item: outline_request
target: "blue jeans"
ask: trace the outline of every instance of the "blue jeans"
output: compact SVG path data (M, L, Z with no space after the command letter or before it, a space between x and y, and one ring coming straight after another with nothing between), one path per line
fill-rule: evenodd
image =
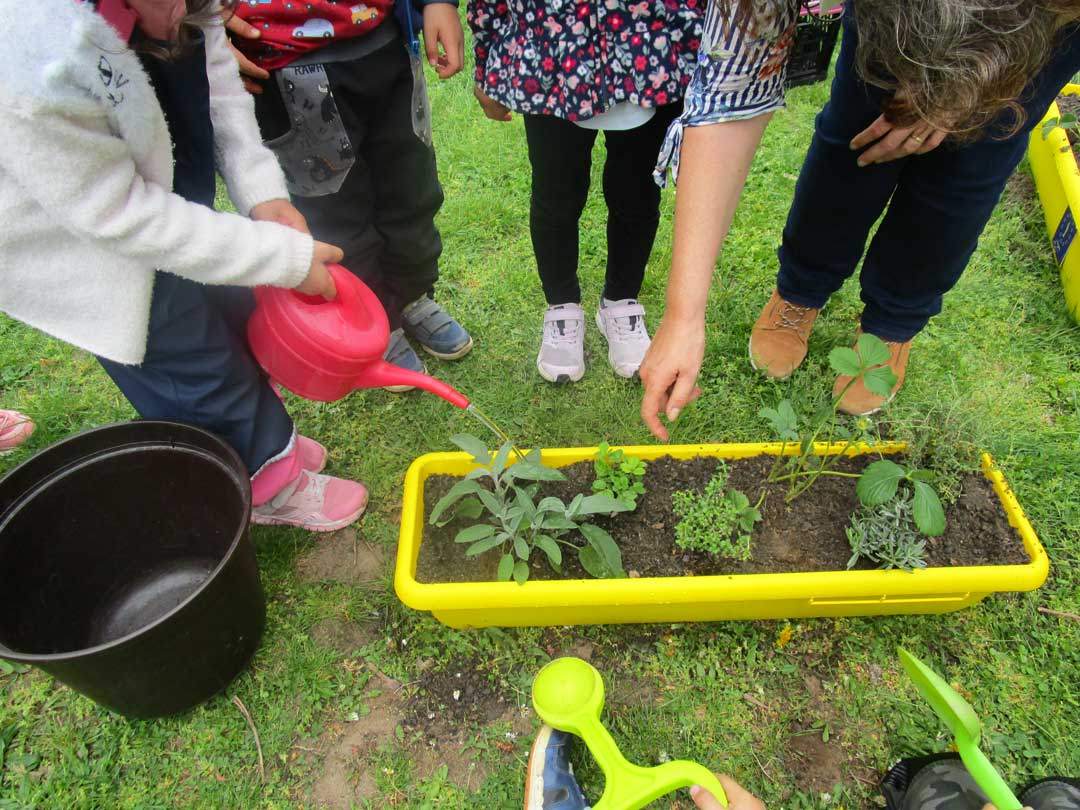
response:
M173 420L199 426L223 437L238 453L252 475L287 447L293 435L292 421L251 354L246 341L246 323L255 304L251 289L232 287L211 287L159 271L155 278L145 359L138 367L98 358L101 364L142 418ZM201 43L190 56L166 62L147 55L141 58L165 112L174 145L174 191L190 201L212 207L215 188L212 127L205 56Z
M863 305L862 330L889 341L909 341L941 308L943 294L954 286L967 264L1007 181L1025 152L1029 135L1063 86L1080 68L1080 30L1073 26L1063 31L1049 63L1031 81L1020 100L1028 116L1022 129L1007 137L998 123L974 142L956 145L948 141L929 153L861 168L856 163L859 153L848 149L849 141L877 118L888 93L864 83L855 72L854 59L858 36L852 12L844 20L843 39L829 102L816 119L815 133L801 172L783 236L777 285L781 297L795 304L819 309L852 273L866 250L860 280ZM882 223L866 248L869 231L884 211Z

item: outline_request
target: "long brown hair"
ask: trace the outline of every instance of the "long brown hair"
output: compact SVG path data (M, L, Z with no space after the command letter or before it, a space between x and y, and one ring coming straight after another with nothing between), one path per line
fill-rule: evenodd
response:
M236 0L186 0L186 13L180 24L175 41L170 41L167 47L143 37L133 40L132 49L166 60L179 58L188 53L194 43L198 41L200 36L199 26L211 22L217 17L222 23L231 16Z

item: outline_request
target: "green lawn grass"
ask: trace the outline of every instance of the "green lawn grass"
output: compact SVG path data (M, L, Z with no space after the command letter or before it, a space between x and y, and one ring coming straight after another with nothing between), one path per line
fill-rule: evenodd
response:
M452 434L479 430L467 417L433 396L361 392L331 405L289 400L301 430L330 446L330 471L367 482L373 498L357 534L385 553L376 581L357 585L298 574L298 567L331 540L285 529L253 529L269 602L267 633L252 666L220 697L187 715L151 722L124 721L35 671L0 674L0 740L11 738L0 754L0 808L313 808L333 752L343 756L345 785L373 779L358 807L518 808L532 718L516 732L501 718L460 710L431 690L431 672L459 668L512 706L526 703L531 677L553 653L586 650L605 675L612 696L605 717L630 757L643 762L687 756L732 773L774 808L873 807L873 781L898 757L946 748L941 727L902 676L893 651L900 642L962 685L986 724L985 749L1014 785L1051 773L1080 775L1080 749L1074 742L1080 719L1080 623L1037 612L1039 606L1075 612L1080 604L1080 328L1068 318L1037 206L1023 168L988 227L969 269L913 350L907 384L888 414L889 430L946 462L975 468L979 448L997 457L1052 557L1051 579L1035 594L992 597L970 610L939 616L631 627L453 631L398 604L389 583L404 473L412 457L449 448ZM580 385L556 388L541 381L534 366L543 303L527 235L529 174L521 123L497 124L481 117L465 76L432 87L436 139L447 200L439 219L445 242L440 300L472 330L477 348L461 362L428 367L471 397L527 447L650 442L638 419L640 387L612 377L595 328L587 336L590 370ZM828 89L821 85L790 92L788 110L775 117L758 155L710 296L708 351L701 380L705 393L673 429L672 442L751 441L767 437L758 410L784 396L813 401L830 390L826 352L851 340L859 308L856 283L845 285L817 322L807 365L787 383L767 382L748 369L744 351L750 326L774 284L775 251L803 154ZM92 358L9 320L0 319L0 403L32 414L40 427L27 447L0 461L1 471L74 431L134 415ZM419 767L430 731L402 720L362 758L345 745L351 729L385 704L376 671L403 684L388 694L403 706L433 698L451 719L438 728L476 768L464 782L449 769ZM581 277L588 307L600 292L605 256L599 149L593 195L582 223ZM660 316L671 244L671 193L642 296L654 328ZM368 628L365 635L335 646L316 632L328 620ZM230 698L235 694L251 709L267 764L261 781L251 733ZM592 795L599 795L600 777L583 762ZM689 807L687 800L663 799L655 807Z

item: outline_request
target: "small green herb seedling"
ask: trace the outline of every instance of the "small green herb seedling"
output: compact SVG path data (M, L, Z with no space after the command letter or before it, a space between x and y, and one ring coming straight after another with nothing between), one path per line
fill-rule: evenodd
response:
M638 496L645 493L643 479L647 465L642 459L626 455L622 449L613 450L607 442L601 442L598 447L594 466L596 478L591 487L594 493L618 499L626 503L631 511L636 509Z
M451 440L471 455L478 467L451 488L436 505L429 520L431 524L441 526L462 518L479 521L458 532L454 542L467 544L466 556L475 556L496 548L503 550L496 575L499 581L513 580L523 585L530 576L529 560L538 548L556 572L561 572L563 546L576 551L582 567L593 576L600 578L625 577L620 549L608 532L583 520L591 515L628 511L627 503L607 495L575 496L568 506L557 497L546 497L536 502L540 482L566 480L561 471L542 465L540 450L531 450L518 464L508 464L512 446L508 441L492 456L482 441L471 435L458 435ZM567 539L574 531L586 541L580 546Z
M702 494L686 489L673 493L673 509L680 518L675 530L677 545L683 548L701 551L732 559L749 560L751 555L751 536L755 523L762 519L759 509L764 496L755 505L751 505L746 495L738 490L727 488L728 468L722 461Z
M852 568L861 557L877 563L881 569L899 568L909 572L926 566L925 553L926 541L921 538L914 522L912 500L908 492L900 492L890 500L873 507L863 506L852 518L851 525L846 528L847 537L853 553L846 567Z
M809 489L822 474L858 478L856 490L863 506L872 507L885 503L894 496L901 481L907 481L914 489L913 515L920 532L928 536L940 535L944 531L945 521L944 512L937 494L929 483L933 475L927 471L902 467L895 462L883 459L870 464L861 474L842 472L831 468L852 448L873 442L870 419L858 418L851 429L839 421L839 404L847 390L859 380L873 393L888 398L897 379L887 364L890 357L888 346L877 337L863 333L857 340L856 349L841 347L834 349L829 356L830 367L839 374L850 376L851 380L845 388L807 422L805 430L801 430L800 419L788 399L781 401L776 408L763 408L758 414L768 421L785 448L789 443L797 443L800 451L794 455L779 454L769 476L769 482L790 481L785 501L790 502ZM819 440L830 444L844 442L836 455L815 456L814 447Z
M1065 113L1058 117L1049 118L1043 122L1041 132L1043 140L1047 139L1053 130L1059 127L1067 131L1070 130L1076 133L1080 133L1080 122L1075 114L1071 113Z

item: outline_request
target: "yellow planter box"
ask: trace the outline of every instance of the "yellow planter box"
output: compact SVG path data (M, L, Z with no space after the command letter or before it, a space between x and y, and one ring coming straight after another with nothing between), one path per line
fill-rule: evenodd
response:
M1034 590L1043 584L1050 568L1046 554L1005 479L987 454L983 456L983 472L993 485L1031 560L1027 564L923 569L913 573L880 570L595 580L529 581L522 586L513 582L421 583L414 578L425 523L423 482L432 475L464 476L476 466L466 452L428 454L416 459L407 471L394 585L399 598L413 609L429 611L443 623L455 628L701 621L949 612L974 604L992 592ZM625 447L626 453L648 460L668 455L678 458L709 456L732 459L797 452L797 445L772 443L650 446ZM543 463L556 468L595 458L596 448L544 449ZM904 445L891 444L849 451L849 456L865 452L899 452ZM821 444L814 449L817 454L835 454L843 448Z
M1030 134L1028 154L1043 210L1055 257L1059 267L1067 305L1074 318L1080 321L1080 248L1076 239L1078 221L1080 217L1080 170L1063 128L1057 127L1044 139L1042 133L1043 125L1041 121ZM1043 120L1060 117L1060 109L1053 103ZM1066 94L1080 95L1080 85L1070 84L1062 91Z

